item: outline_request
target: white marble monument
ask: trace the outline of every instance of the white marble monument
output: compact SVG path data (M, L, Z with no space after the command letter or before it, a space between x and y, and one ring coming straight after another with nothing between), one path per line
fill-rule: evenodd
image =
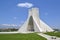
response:
M30 9L29 10L29 14L27 19L23 25L19 28L18 32L21 33L34 32L50 32L55 31L51 28L39 18L39 8L32 8Z

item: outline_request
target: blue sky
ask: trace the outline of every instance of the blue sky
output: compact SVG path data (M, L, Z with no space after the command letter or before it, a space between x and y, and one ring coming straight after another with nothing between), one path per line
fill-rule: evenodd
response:
M22 7L16 6L20 3L29 3L33 4L33 7L38 7L40 12L39 15L40 13L40 18L46 23L53 28L60 28L60 0L0 0L0 24L15 24L19 25L23 24L26 20L28 16L28 9L30 9L26 7Z

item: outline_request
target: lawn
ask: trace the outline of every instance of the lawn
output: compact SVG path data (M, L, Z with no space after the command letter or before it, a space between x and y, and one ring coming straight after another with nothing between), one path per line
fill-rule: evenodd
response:
M35 33L32 33L28 34L0 34L0 40L48 40L40 36Z
M46 32L48 33L44 33L52 36L55 36L60 37L60 32Z

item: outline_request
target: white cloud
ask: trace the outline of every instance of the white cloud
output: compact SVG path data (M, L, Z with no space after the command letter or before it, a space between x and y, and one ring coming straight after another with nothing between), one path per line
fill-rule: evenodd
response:
M30 8L34 5L31 3L26 3L28 2L24 3L18 3L17 6L19 7L23 7Z
M5 26L11 26L8 24L1 24Z
M4 26L18 26L15 24L1 24Z

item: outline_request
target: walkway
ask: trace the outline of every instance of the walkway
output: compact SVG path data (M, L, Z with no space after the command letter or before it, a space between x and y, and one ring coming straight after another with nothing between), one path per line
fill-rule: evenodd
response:
M43 37L48 39L46 40L60 40L60 38L54 36L50 36L42 33L39 33L37 34Z

